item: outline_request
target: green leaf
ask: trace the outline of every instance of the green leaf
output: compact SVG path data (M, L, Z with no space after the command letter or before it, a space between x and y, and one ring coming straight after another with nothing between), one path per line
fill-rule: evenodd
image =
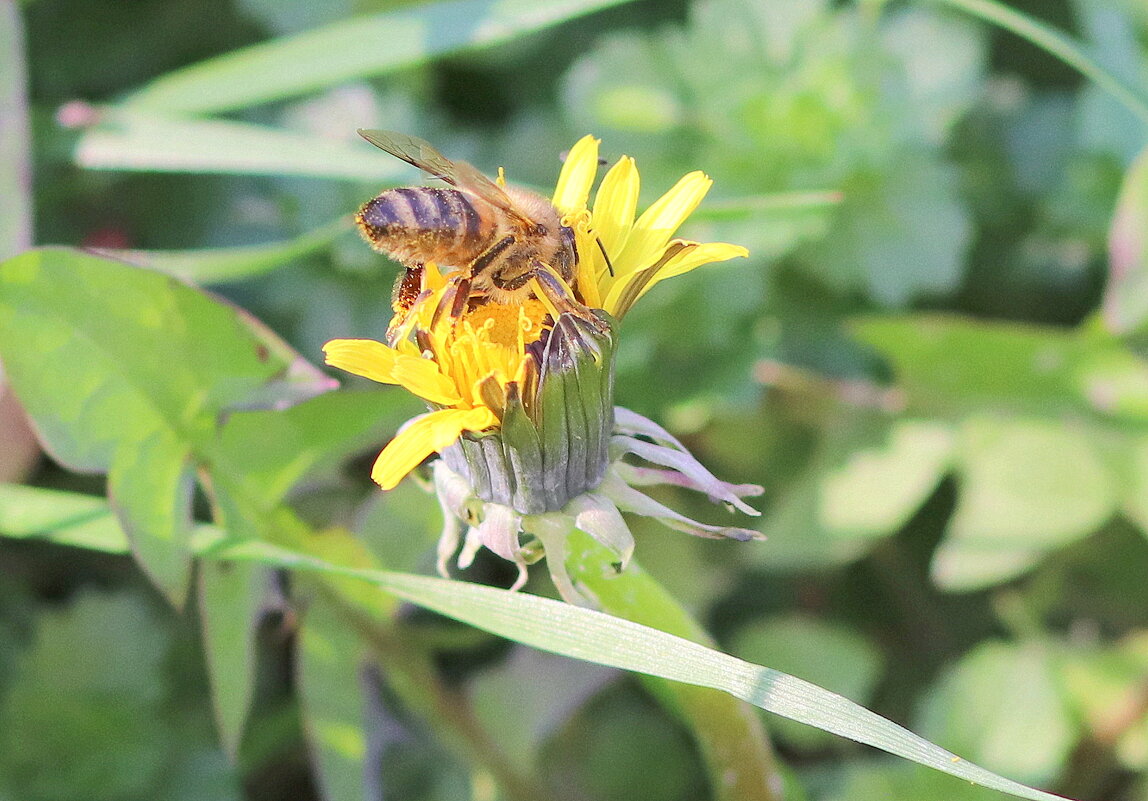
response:
M171 431L161 429L133 444L125 442L115 453L108 474L108 496L127 535L139 564L155 584L163 590L176 607L181 607L186 596L191 566L191 554L188 543L192 526L191 507L195 477L189 444L179 441Z
M260 245L175 251L112 250L92 250L97 254L172 275L194 284L211 284L242 280L269 272L327 247L341 234L352 228L350 218L341 218L335 222L287 241Z
M367 742L363 685L365 679L361 640L347 625L346 614L319 594L312 598L299 629L296 657L304 727L314 755L324 801L358 801L368 796L365 791Z
M127 106L187 114L205 114L241 108L318 90L357 79L413 67L455 52L503 43L603 8L619 5L627 0L553 0L544 4L528 0L446 0L343 20L316 29L262 43L172 72L126 97Z
M850 177L842 187L847 200L832 225L833 235L812 246L815 268L822 279L843 290L864 289L876 299L889 306L902 306L916 296L953 290L960 278L972 232L971 221L957 193L957 174L951 167L937 162L923 153L906 152L880 174L860 173Z
M204 532L204 539L193 539L199 552L211 559L248 562L359 580L395 596L498 635L549 652L698 686L721 690L768 711L864 743L949 774L1032 801L1055 801L1059 796L1030 788L974 765L841 696L784 673L747 662L671 634L598 612L535 596L456 581L384 571L343 567L263 542L251 541L224 545ZM4 506L44 496L0 485L0 522L9 514Z
M1123 468L1124 486L1122 512L1140 528L1141 532L1148 536L1148 436L1129 437L1126 443L1126 453Z
M849 454L840 468L828 470L821 479L820 517L823 527L841 537L874 537L893 532L906 522L934 490L950 467L954 443L953 433L948 426L935 422L908 419L896 422L890 428L887 438L880 446L861 449Z
M924 314L901 317L872 317L853 320L851 327L858 339L878 349L892 364L899 389L904 392L907 412L961 419L965 414L995 411L1061 419L1067 415L1083 418L1100 417L1141 424L1148 420L1148 363L1117 340L1085 328L1078 331L1005 322L990 322L936 314Z
M111 499L143 568L177 606L183 601L191 561L187 544L193 468L211 456L220 416L238 405L257 405L327 388L330 383L268 331L242 313L166 276L62 248L28 252L0 265L0 353L12 385L34 421L46 448L61 462L77 470L109 472Z
M13 484L0 484L0 536L23 539L48 539L55 543L110 553L125 554L130 551L128 540L114 514L104 499L82 494L43 489Z
M333 466L357 450L379 445L407 419L423 411L422 403L408 394L385 388L378 390L328 392L281 410L242 411L229 415L219 434L217 453L231 480L241 482L247 494L260 497L268 507L280 502L299 480L320 468Z
M910 6L891 11L881 31L882 43L903 65L909 100L929 136L929 141L940 144L945 142L953 126L967 109L975 103L983 88L988 51L988 38L981 27L971 21L932 9ZM930 47L919 46L926 41Z
M1116 333L1125 334L1136 330L1148 323L1148 229L1144 223L1148 218L1148 149L1145 149L1127 172L1117 203L1109 234L1109 277L1103 300L1103 317L1109 329Z
M960 489L957 504L945 537L935 553L931 569L935 582L951 590L971 590L1002 581L1025 571L1046 554L1096 531L1116 511L1119 499L1119 484L1087 435L1053 420L971 418L962 428L958 472Z
M258 401L269 381L286 381L313 395L330 383L270 333L232 308L167 276L66 249L42 249L24 254L0 265L0 348L11 383L29 410L47 446L60 461L77 470L108 470L118 449L163 432L180 442L200 445L212 441L218 416L225 410Z
M996 769L1033 783L1053 781L1062 769L1076 739L1075 726L1057 688L1055 657L1045 646L1034 644L1020 646L997 642L988 642L977 647L948 673L927 700L921 722L923 730L934 739L947 743Z
M100 110L97 123L81 135L75 147L74 160L81 166L92 169L146 171L303 176L395 183L409 176L410 169L394 158L357 140L334 140L246 122L181 118L151 111L110 107Z
M207 561L200 566L199 581L200 618L215 717L224 748L234 760L237 753L254 690L256 659L256 637L264 601L271 579L270 570L257 565L216 562Z
M884 414L864 413L848 408L823 426L821 438L809 460L759 526L770 540L769 547L749 556L767 569L798 569L843 563L861 556L876 539L893 534L923 504L950 467L954 439L949 427L940 422L909 419L890 424Z
M979 784L1034 801L1050 801L1059 797L999 777L956 756L840 696L783 673L739 660L695 643L638 624L544 598L458 582L402 574L362 572L358 574L406 600L499 635L540 649L602 664L705 687L723 690L766 710L881 749ZM267 559L254 548L234 550L231 555ZM327 566L299 560L293 566L326 572ZM295 561L280 553L276 560Z
M4 198L4 212L0 216L0 259L16 254L32 244L31 144L26 89L25 52L23 42L24 34L19 4L7 2L0 6L0 107L3 111L3 122L0 126L0 197Z

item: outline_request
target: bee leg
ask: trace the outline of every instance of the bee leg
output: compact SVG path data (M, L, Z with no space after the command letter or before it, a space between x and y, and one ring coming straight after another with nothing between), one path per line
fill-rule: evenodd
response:
M392 294L392 306L394 314L387 330L386 341L392 347L407 336L416 317L415 311L428 294L422 289L423 265L416 265L408 268L396 278Z
M590 309L576 299L570 286L552 268L545 264L536 262L533 269L519 278L523 284L532 279L536 280L536 289L540 289L545 298L560 313L569 313L584 320L597 324L598 320L593 314Z
M475 259L468 268L468 278L472 278L480 273L488 267L509 247L516 241L514 235L509 234L494 243Z
M467 277L459 277L450 283L440 298L431 319L431 328L437 327L446 312L453 322L457 322L466 310L470 295L472 280Z
M455 292L453 300L451 304L450 313L452 319L456 320L460 318L466 310L470 297L472 282L471 277L462 277L456 283L454 288Z

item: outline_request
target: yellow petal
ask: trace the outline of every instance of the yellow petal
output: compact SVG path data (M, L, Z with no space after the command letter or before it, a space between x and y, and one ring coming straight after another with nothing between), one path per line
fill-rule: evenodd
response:
M613 285L602 308L617 318L624 316L631 306L655 284L664 279L685 273L705 264L748 255L748 250L743 247L724 243L703 243L677 240L670 246L679 250L667 259L663 254L661 264L655 262L629 274ZM642 282L640 286L635 285L638 280Z
M745 247L725 243L718 242L714 243L695 243L696 247L692 248L669 260L659 269L639 294L639 298L647 292L654 285L663 280L689 272L696 268L709 263L718 262L736 258L748 257L749 253Z
M616 261L624 265L635 265L650 264L659 256L681 224L697 207L708 192L713 181L701 171L694 171L685 176L672 188L647 209L636 221L623 250Z
M460 403L462 399L455 383L441 372L439 367L434 361L418 356L399 354L392 372L394 383L400 384L411 392L433 403L450 406Z
M593 229L612 261L616 261L622 251L633 225L640 186L639 175L632 157L623 156L605 175L596 195L593 216ZM595 262L603 260L601 254L595 246L594 251ZM616 269L622 265L615 264Z
M568 154L560 174L553 197L553 205L564 215L574 213L586 207L590 189L597 174L599 140L587 134L573 146Z
M439 410L413 419L381 452L372 469L372 478L385 490L392 489L412 470L432 453L439 452L455 442L464 431L480 431L495 424L498 420L489 409L479 408L466 410L452 409Z
M450 406L459 403L461 399L456 386L447 376L443 375L435 362L409 353L401 353L380 342L366 339L341 339L328 342L324 347L327 364L382 383L400 385L417 395L433 403Z
M391 376L399 353L380 342L367 339L338 339L327 342L323 347L326 364L381 383L393 384L400 383Z
M602 257L598 250L598 246L594 236L587 232L584 227L574 228L577 249L579 254L579 261L576 273L576 287L584 303L591 308L601 308L601 290L606 284L599 284L598 266Z

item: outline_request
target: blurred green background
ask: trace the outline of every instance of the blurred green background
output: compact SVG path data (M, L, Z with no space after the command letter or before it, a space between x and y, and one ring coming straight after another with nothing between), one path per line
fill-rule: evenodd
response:
M685 235L747 245L753 255L660 284L624 321L619 355L617 401L668 426L722 479L763 484L763 544L712 543L636 523L638 560L704 621L724 650L822 684L1001 774L1088 801L1148 800L1148 300L1146 119L1042 49L946 3L723 0L554 3L587 12L553 25L528 22L529 4L429 3L374 0L5 0L0 62L1 185L7 222L1 257L35 243L145 251L136 259L206 286L257 316L314 364L328 338L383 336L396 269L337 221L383 189L418 177L355 139L356 127L385 127L425 137L448 155L537 188L552 186L564 151L586 132L601 137L604 157L635 156L647 204L688 170L703 169L716 183ZM352 799L360 791L317 776L300 693L290 580L280 577L261 619L254 703L236 760L224 755L212 716L195 605L175 613L128 558L0 538L0 799ZM709 792L690 733L631 676L534 652L432 619L421 620L443 678L558 799L697 800ZM307 522L349 525L388 567L429 573L440 522L438 504L409 483L384 496L369 486L368 467L377 448L418 405L394 389L370 435L296 484L289 501ZM358 676L366 703L368 797L391 799L498 798L497 792L377 671ZM1002 797L803 726L768 718L794 799L984 799ZM1024 0L1011 6L1065 32L1142 96L1148 87L1148 7L1140 0ZM45 457L29 467L13 405L0 401L0 473L4 480L101 495L103 478L66 471ZM463 577L507 586L507 566L484 556ZM692 516L721 517L702 499L665 493ZM22 115L25 74L31 153L11 134ZM540 574L528 589L552 592Z

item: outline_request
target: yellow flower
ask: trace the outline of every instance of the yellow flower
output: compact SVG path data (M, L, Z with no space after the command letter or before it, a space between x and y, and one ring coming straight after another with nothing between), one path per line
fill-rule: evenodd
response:
M378 456L371 475L383 489L390 489L431 453L442 453L468 432L477 435L501 429L508 393L532 411L542 369L542 348L529 348L555 327L559 313L543 298L509 306L490 301L466 310L458 320L438 313L451 285L432 262L424 265L421 297L397 326L394 347L370 340L334 340L323 347L328 364L380 382L400 385L427 401L434 410L409 422ZM748 255L743 247L722 243L700 243L672 237L703 199L713 182L703 172L690 172L635 220L640 179L633 159L623 156L604 176L591 209L587 206L598 167L598 140L588 135L576 143L563 166L552 201L574 233L579 265L573 284L579 301L618 320L657 282L710 262ZM571 346L581 350L596 335L566 327ZM611 422L609 412L587 412L603 426ZM592 357L590 361L612 371L612 360ZM612 407L612 398L602 397L600 402Z
M393 322L386 344L369 340L333 340L324 347L327 363L380 382L400 385L424 399L433 410L408 422L377 458L371 477L388 490L433 452L441 455L433 470L436 492L446 515L438 550L440 573L461 545L458 566L465 568L481 546L518 565L517 589L527 580L526 566L545 555L554 584L567 600L581 600L565 568L566 537L577 528L609 548L624 566L635 544L621 512L655 518L673 528L704 537L759 538L754 530L694 522L636 489L659 483L693 489L748 514L757 514L742 499L762 492L757 486L727 484L712 476L668 431L613 403L616 322L657 282L711 262L748 255L744 248L724 243L702 243L675 238L676 231L707 194L712 181L701 172L691 172L638 216L639 176L633 159L622 157L606 174L589 206L598 167L598 140L587 135L573 147L562 170L552 201L576 239L577 269L572 281L573 301L562 308L536 284L537 297L508 305L489 300L468 303L458 317L442 311L454 307L459 284L444 277L433 262L424 265L417 299Z
M702 243L672 237L680 226L698 206L712 185L712 180L700 171L691 172L635 219L641 181L634 160L625 155L606 173L597 191L592 211L586 206L598 166L598 140L586 135L571 149L558 180L552 201L563 215L564 223L574 230L579 256L579 272L575 283L587 306L602 309L619 320L644 293L661 280L685 273L708 263L748 256L746 248L726 243Z
M425 266L426 281L432 299L420 309L416 323L423 334L424 353L408 340L399 342L397 348L368 339L335 339L323 346L327 364L382 383L399 385L438 408L409 422L378 456L371 476L384 489L390 489L429 455L441 451L456 441L464 432L479 432L498 426L508 383L528 380L530 367L525 346L538 338L545 309L536 301L514 307L502 306L485 307L454 324L449 320L432 326L430 316L447 284L433 264Z

